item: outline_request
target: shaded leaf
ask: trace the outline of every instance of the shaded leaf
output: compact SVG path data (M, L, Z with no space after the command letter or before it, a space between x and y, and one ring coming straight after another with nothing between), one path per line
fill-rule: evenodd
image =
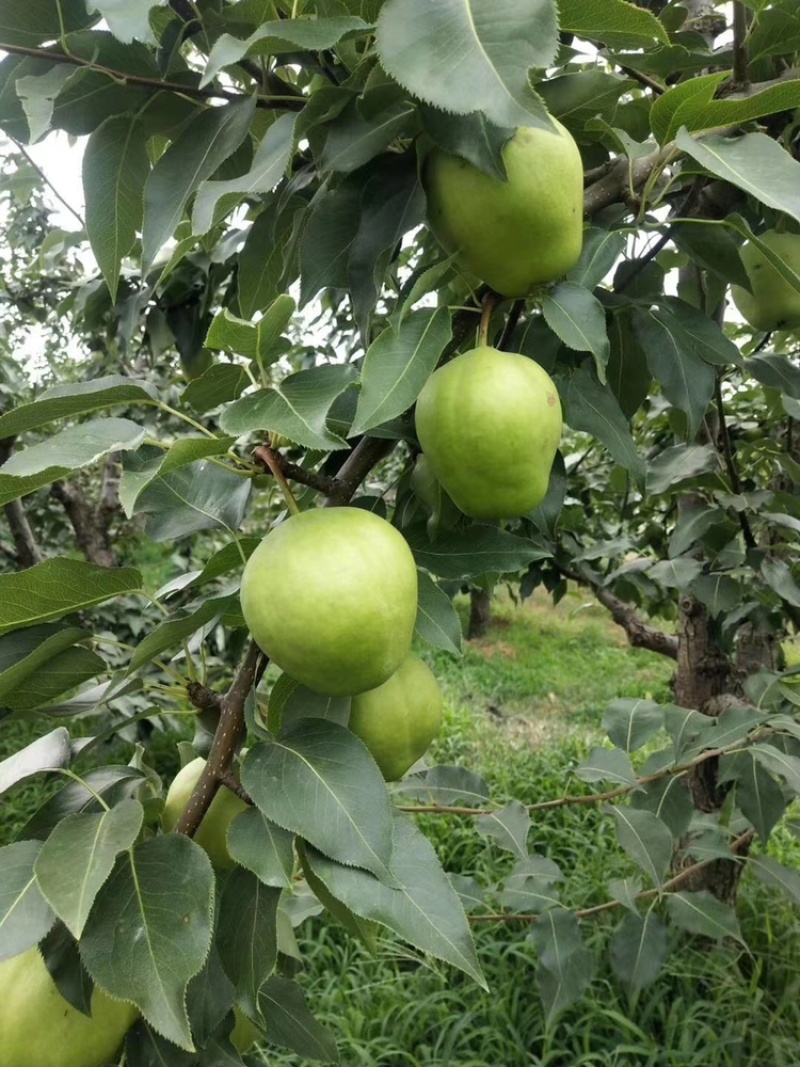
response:
M530 935L538 954L536 977L538 989L544 1005L548 1026L565 1009L578 1000L591 979L594 968L594 954L584 947L576 916L566 909L559 907L546 910L534 926Z
M413 528L407 532L407 539L419 566L442 578L453 579L484 574L488 572L512 573L521 570L533 560L549 556L549 552L533 542L507 532L497 527L476 523L462 530L448 532L431 542L425 528Z
M462 630L461 621L450 597L423 571L418 571L418 610L415 631L416 636L431 645L459 655L462 650Z
M634 993L652 983L658 977L669 950L667 929L652 910L648 910L644 917L629 911L615 931L611 943L611 958L613 970L630 992Z
M477 817L476 826L479 832L493 839L504 849L513 853L519 858L526 860L528 856L527 837L532 823L526 807L517 800L512 800L506 806L491 813Z
M155 387L144 381L140 382L121 376L110 376L87 382L55 386L45 391L34 401L18 406L0 417L0 437L12 437L31 429L35 429L62 418L73 417L115 406L140 403L153 404L156 399Z
M604 808L617 820L617 831L620 844L629 856L650 878L657 886L661 886L671 861L673 848L673 840L671 832L664 822L651 812L626 806L616 805Z
M42 847L38 841L21 841L0 848L0 961L20 954L38 943L49 931L55 920L55 916L36 883L33 867Z
M628 753L638 750L663 727L663 714L658 704L650 700L622 698L611 703L603 714L603 728L614 745Z
M46 771L68 766L73 754L68 731L64 727L59 727L49 733L35 740L0 763L0 796L20 781Z
M644 479L644 463L636 448L628 422L609 387L601 385L587 364L583 364L577 371L567 376L558 376L559 391L564 409L565 420L571 428L588 433L602 442L609 451L616 462L631 472L635 479L641 483Z
M133 509L134 515L147 515L145 528L148 538L157 542L177 539L202 530L222 528L232 531L237 530L243 518L251 490L251 481L206 460L201 460L153 478L139 494Z
M709 937L718 940L728 937L732 937L741 942L742 938L737 918L732 908L715 897L710 892L704 890L696 892L679 892L667 896L667 905L670 917L675 924L693 934Z
M565 879L557 863L548 858L531 854L515 864L511 874L503 879L500 900L502 906L512 911L537 913L558 905L560 897L559 890L554 887Z
M339 1063L334 1035L316 1020L308 1009L303 991L297 984L286 978L277 975L270 978L262 989L259 999L259 1007L264 1018L270 1042L290 1049L303 1057L328 1063Z
M259 991L273 970L277 959L277 910L281 889L265 886L252 872L237 866L228 876L220 900L216 942L225 972L236 988L238 998L247 1014L254 1014L257 1010Z
M293 834L267 819L257 808L250 808L235 817L228 828L226 841L229 853L234 861L254 873L264 885L278 887L290 887L294 867Z
M542 304L542 311L547 324L569 349L591 352L594 357L598 375L602 383L605 379L605 367L609 358L609 342L606 330L605 312L596 297L586 288L574 281L563 281L548 292Z
M610 749L597 746L593 746L588 758L577 767L574 772L581 780L589 783L598 782L608 782L626 786L632 786L636 784L636 774L628 756L621 748Z

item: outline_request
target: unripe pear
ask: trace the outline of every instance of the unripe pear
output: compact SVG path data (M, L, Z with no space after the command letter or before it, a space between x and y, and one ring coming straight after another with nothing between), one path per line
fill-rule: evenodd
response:
M37 947L0 963L0 1067L101 1067L114 1061L126 1033L138 1015L137 1009L129 1003L113 1000L95 986L91 1001L91 1018L84 1015L62 997Z
M227 842L228 828L235 817L247 808L247 804L225 786L220 786L193 839L207 852L213 865L220 870L231 869L235 864L228 851ZM201 756L185 765L172 782L168 791L162 816L162 826L166 833L173 829L185 808L199 779L206 762Z
M409 651L417 614L417 574L414 558L403 536L389 522L361 508L335 507L303 512L292 516L271 531L252 554L244 570L241 587L241 604L244 618L256 643L280 668L303 685L327 695L343 696L363 692L382 684L395 672Z
M348 728L366 744L387 782L398 780L425 753L440 729L443 697L436 678L424 662L414 654L409 654L398 669L383 685L353 697Z
M459 509L474 518L510 518L523 516L539 505L547 492L549 476L562 431L561 407L554 382L540 365L525 356L483 346L459 356L435 371L424 387L416 404L416 426L418 439L436 477Z
M489 176L465 160L434 147L426 159L423 180L427 196L428 223L435 236L448 252L459 252L460 265L505 297L525 297L534 286L560 277L575 265L581 253L583 222L583 170L580 152L571 134L554 118L551 130L534 127L519 127L501 150L508 181Z
M800 328L800 293L778 271L755 244L746 241L739 252L751 285L752 293L739 286L732 286L731 293L734 303L746 321L756 330L767 331ZM800 234L770 230L761 235L760 240L779 256L796 274L800 275Z

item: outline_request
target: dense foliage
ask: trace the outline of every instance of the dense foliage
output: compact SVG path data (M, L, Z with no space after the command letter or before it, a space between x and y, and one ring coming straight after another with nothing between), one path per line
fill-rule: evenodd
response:
M608 956L615 979L634 994L657 981L677 932L741 941L735 890L745 866L800 904L800 875L760 849L800 790L797 674L783 660L800 614L797 294L800 235L800 17L795 0L629 4L626 0L355 0L202 2L4 0L0 20L0 129L20 147L2 174L8 245L0 262L7 322L0 340L0 498L7 524L0 589L0 730L31 718L52 728L0 765L0 792L47 773L65 782L0 853L0 960L13 961L37 944L62 997L84 1012L93 988L134 1004L141 1016L125 1042L128 1065L247 1063L247 1018L273 1043L326 1062L337 1058L331 1033L315 1020L297 979L303 960L293 928L321 907L370 948L380 927L483 984L469 922L509 921L531 933L539 992L550 1024L587 992L596 963L592 916L618 914ZM319 505L367 508L401 532L418 566L417 640L457 657L462 627L450 594L505 582L523 598L541 584L558 600L572 581L591 590L635 644L674 659L673 703L621 698L602 717L610 745L594 747L566 788L545 800L510 800L468 766L423 767L391 786L348 724L350 694L320 695L271 667L246 630L238 589L243 568L271 524ZM421 460L412 409L437 368L473 348L478 342L527 357L558 391L567 429L539 505L521 515L491 507L475 521L457 509ZM552 280L495 278L509 301L466 268L456 226L488 223L510 258L519 253L512 225L479 197L431 233L425 223L428 153L445 153L504 191L516 181L508 148L520 127L551 138L552 114L578 143L584 175L582 252L551 257ZM570 891L570 856L527 843L533 819L589 802L628 858L627 873L608 870L607 901L581 905ZM81 228L53 230L24 146L57 129L85 138ZM195 734L182 762L206 758L172 833L161 822L167 789L141 745L128 765L100 760L115 734L135 741L190 720ZM414 811L474 820L515 863L497 882L481 869L448 877ZM300 643L313 624L337 630L337 602L318 601L312 556L283 610ZM500 482L519 461L501 411L480 425L461 462L475 477L482 469L470 448L494 446ZM210 806L229 794L243 807L224 823L216 868L193 838ZM150 589L140 568L169 555L172 572ZM514 201L524 234L536 233L535 200ZM257 624L286 636L266 607ZM363 599L379 604L382 584L371 579ZM570 195L556 171L554 210ZM444 449L462 448L455 416Z

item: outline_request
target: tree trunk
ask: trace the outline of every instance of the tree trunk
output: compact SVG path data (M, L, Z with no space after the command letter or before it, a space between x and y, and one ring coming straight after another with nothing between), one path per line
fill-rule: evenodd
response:
M491 595L484 590L473 587L470 591L470 613L467 636L471 639L485 636L489 629L491 622Z

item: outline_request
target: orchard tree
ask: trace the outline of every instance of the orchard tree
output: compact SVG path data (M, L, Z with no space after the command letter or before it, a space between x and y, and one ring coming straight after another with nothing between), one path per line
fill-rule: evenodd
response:
M0 766L0 791L42 774L65 782L0 853L0 999L0 1067L36 1060L57 1067L98 1067L124 1046L127 1065L244 1063L256 1037L331 1062L337 1049L295 980L302 960L292 928L320 908L369 946L382 928L483 983L469 922L513 921L534 939L539 987L549 1020L582 995L593 973L584 924L609 921L612 968L633 993L655 979L669 949L668 928L739 940L735 890L745 869L800 902L799 876L765 854L765 842L800 788L800 695L781 653L800 616L798 456L800 287L800 17L795 0L649 0L297 0L293 1L4 0L0 20L0 127L24 154L4 171L11 223L4 263L0 498L7 522L0 590L0 692L4 722L58 720ZM449 593L462 586L488 591L501 579L524 597L541 584L558 599L571 581L590 590L635 644L675 660L673 704L619 699L604 714L610 745L593 749L563 794L530 807L500 799L470 768L418 765L438 727L441 695L425 663L409 654L412 637L459 655L462 630ZM564 805L602 804L632 867L601 906L570 900L570 873L526 845L531 823ZM85 138L81 229L49 233L24 148L56 129ZM495 885L449 879L414 818L421 811L468 819L515 855L513 872ZM128 765L91 762L113 735L181 718L195 721L194 745L173 783L161 782L141 748ZM131 562L133 543L185 554L192 568L153 594ZM37 374L25 376L14 343L41 338Z

